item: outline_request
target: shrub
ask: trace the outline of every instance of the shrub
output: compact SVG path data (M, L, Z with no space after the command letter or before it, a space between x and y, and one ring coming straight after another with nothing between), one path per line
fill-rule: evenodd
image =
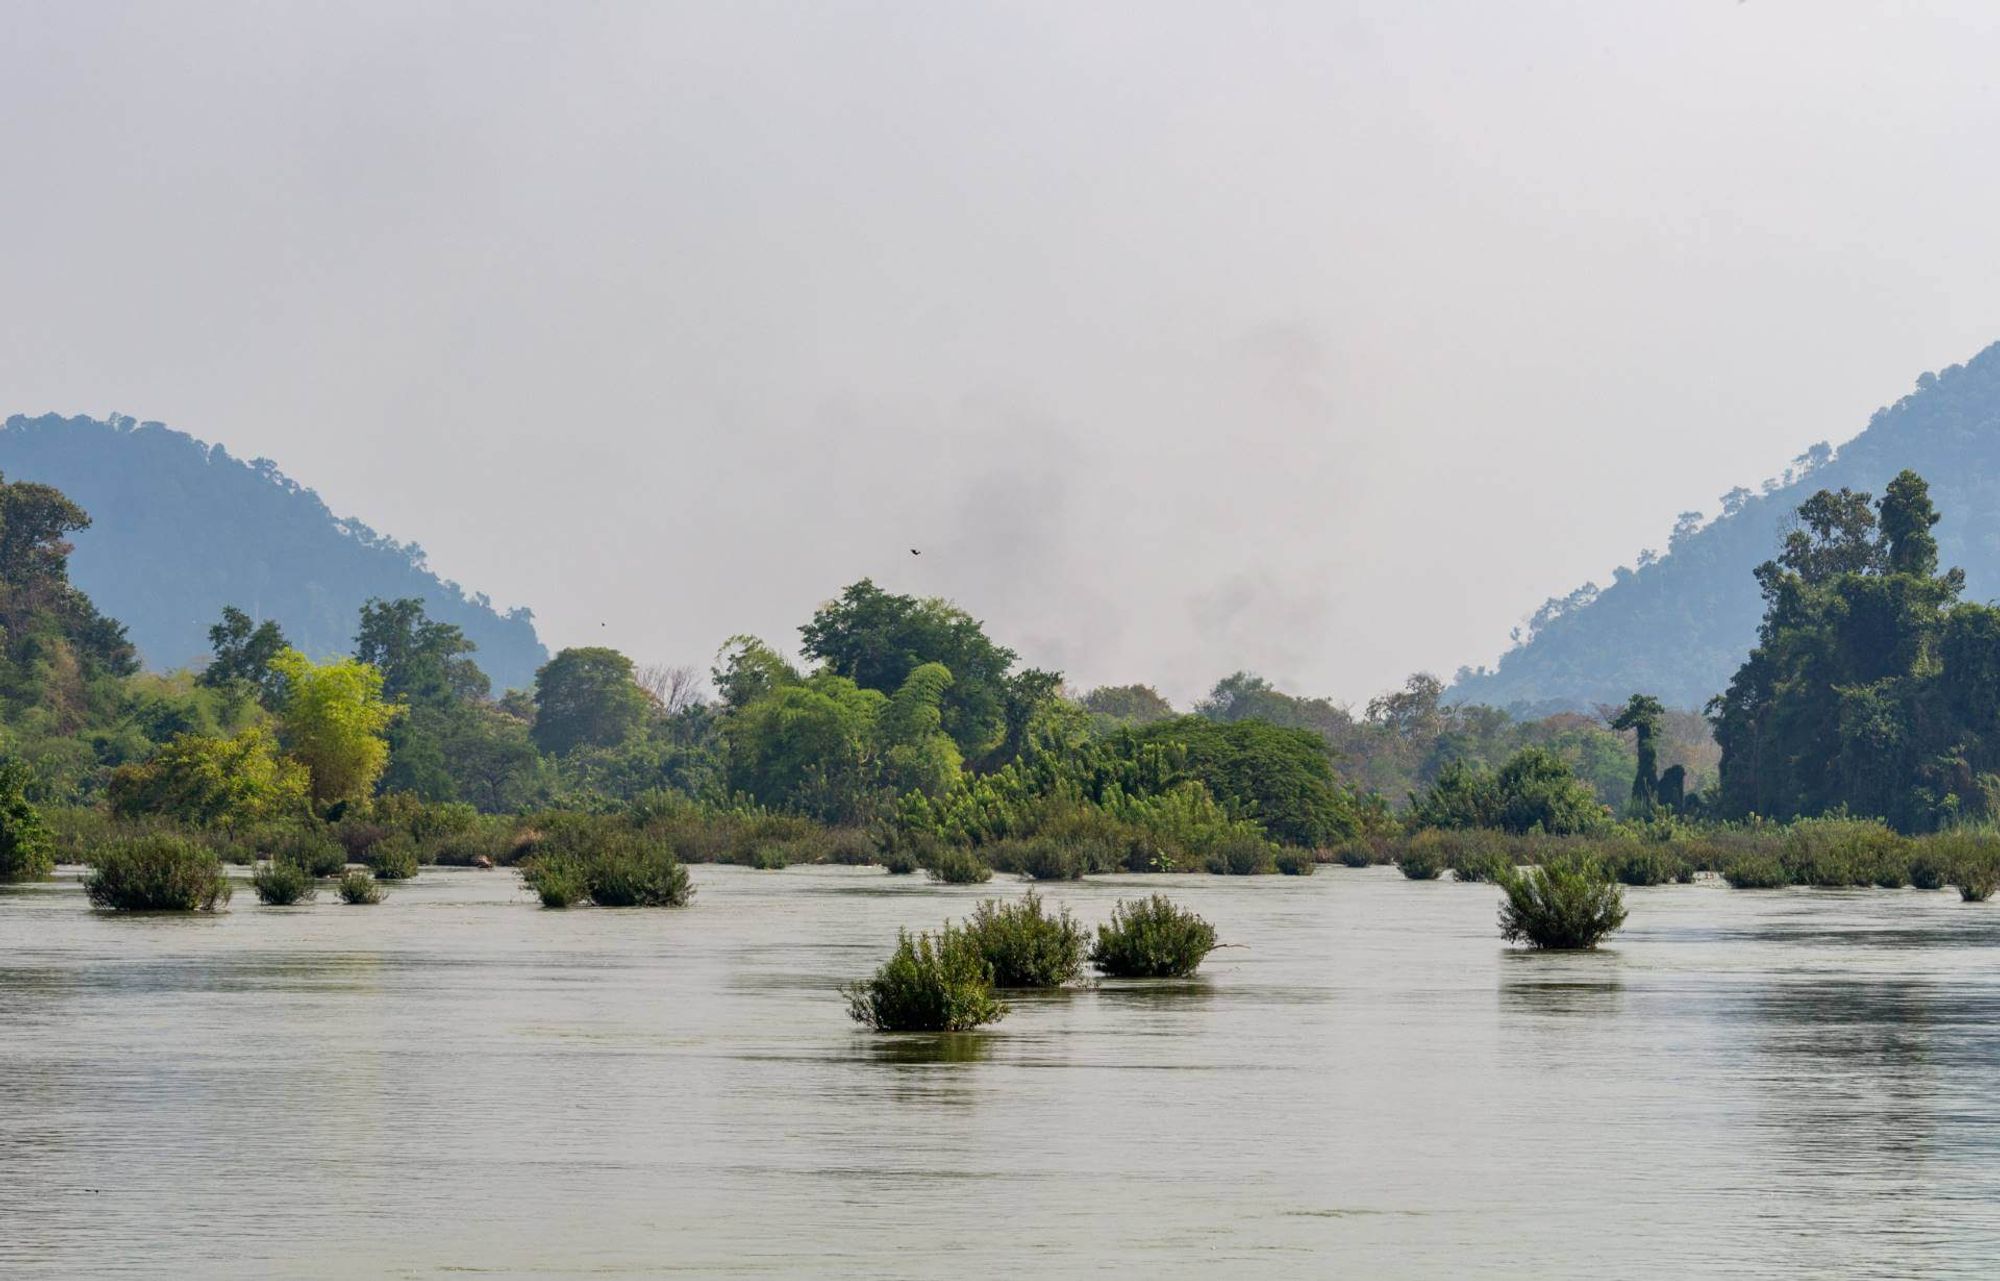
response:
M154 834L117 842L100 851L84 885L92 904L117 910L173 911L212 911L231 897L231 886L214 851L196 842L167 834Z
M1907 864L1909 842L1878 822L1870 820L1825 818L1798 820L1785 833L1779 859L1791 884L1824 887L1867 886L1875 881L1877 869L1885 863Z
M990 899L979 904L963 930L990 968L995 985L1005 988L1057 987L1078 977L1082 970L1085 935L1067 907L1053 914L1045 912L1041 897L1031 888L1023 899L1010 903Z
M1247 833L1234 833L1217 840L1205 856L1204 863L1207 871L1214 874L1239 875L1271 874L1276 870L1276 849L1269 841Z
M438 837L420 849L420 860L444 866L498 865L506 862L514 834L510 826L503 822L483 820L474 826Z
M633 841L600 851L585 862L585 881L591 901L603 907L685 907L693 893L690 876L685 867L666 848L643 841L635 835Z
M1089 869L1081 852L1075 845L1052 838L1039 836L1023 840L999 840L981 847L980 856L993 868L1044 881L1081 879Z
M346 856L342 863L367 863L369 854L377 844L388 839L394 832L394 828L385 823L362 817L345 817L333 827L333 835L343 848Z
M1507 866L1503 857L1488 850L1476 849L1461 852L1451 860L1451 869L1457 881L1465 883L1480 883L1493 881Z
M1524 941L1536 949L1588 950L1621 926L1626 918L1622 890L1597 860L1579 853L1560 854L1539 866L1522 871L1509 870L1498 879L1507 896L1500 913L1501 936L1510 942Z
M252 835L254 848L272 860L296 867L313 877L330 877L340 875L346 864L346 849L326 831L310 828L289 827L262 829Z
M1113 978L1182 977L1193 973L1208 954L1218 946L1214 928L1199 916L1178 907L1163 896L1157 894L1146 899L1117 902L1109 923L1099 927L1089 955L1090 963L1101 972Z
M1278 852L1275 861L1276 870L1281 874L1291 876L1310 876L1316 871L1316 861L1310 852L1300 850L1289 849Z
M1610 873L1619 883L1630 886L1656 886L1677 879L1679 861L1657 844L1649 843L1618 851L1610 859Z
M947 924L935 938L926 932L913 937L906 931L900 932L897 950L871 979L845 987L851 1018L879 1031L963 1032L1002 1018L1007 1008L995 995L992 968L966 933Z
M337 884L337 892L344 903L351 905L379 904L387 895L372 873L362 868L353 868L344 873Z
M1444 862L1434 849L1413 846L1402 853L1396 863L1404 877L1414 880L1433 880L1439 878L1444 869Z
M890 875L906 875L915 873L919 868L917 857L906 848L894 848L885 851L881 857L881 864Z
M397 832L371 847L363 860L378 880L403 880L415 877L419 869L419 857L415 841L405 833Z
M1357 841L1348 843L1339 848L1336 855L1337 861L1348 868L1365 868L1373 865L1378 861L1373 850L1365 843Z
M312 874L297 864L270 860L259 865L252 874L252 884L258 898L265 905L286 906L313 900L317 895L318 886Z
M1965 865L1957 872L1957 886L1963 902L1982 902L1990 898L1996 887L1996 868L1990 863L1980 865Z
M1939 890L1951 880L1951 867L1947 861L1926 850L1912 859L1909 869L1909 880L1914 887L1923 890Z
M575 856L553 854L535 857L522 867L523 883L538 896L542 905L547 908L567 908L588 897L588 882L583 861Z
M26 799L26 789L31 781L31 771L20 761L10 758L0 761L0 882L33 879L48 875L54 868L54 844L51 832L37 808Z
M947 884L975 884L987 882L992 874L991 869L979 856L968 849L957 847L944 847L932 859L926 869L931 881Z
M1722 868L1721 875L1730 886L1737 889L1762 889L1782 887L1791 884L1787 872L1775 856L1750 854L1736 857Z

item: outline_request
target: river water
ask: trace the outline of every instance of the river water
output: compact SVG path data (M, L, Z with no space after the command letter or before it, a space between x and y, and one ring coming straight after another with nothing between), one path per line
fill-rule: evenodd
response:
M217 917L120 917L89 910L71 868L49 883L0 889L0 1277L1074 1276L1197 1277L1990 1277L2000 1270L2000 908L1917 891L1731 891L1716 884L1629 891L1629 926L1596 955L1529 955L1500 944L1491 886L1407 882L1390 869L1324 869L1314 878L1109 877L1045 890L1094 924L1120 896L1162 889L1212 919L1227 942L1195 979L1027 997L989 1031L946 1038L871 1035L848 1021L837 985L873 969L902 926L929 927L1017 884L943 888L869 869L697 867L695 905L684 911L539 910L510 873L430 868L378 907L261 908L245 886Z

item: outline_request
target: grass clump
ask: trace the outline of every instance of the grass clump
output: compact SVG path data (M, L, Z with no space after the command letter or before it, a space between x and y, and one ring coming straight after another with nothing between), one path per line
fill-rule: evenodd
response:
M362 868L354 868L347 871L336 884L337 892L343 903L350 905L366 905L380 903L386 896L386 892L371 872Z
M1570 852L1553 857L1541 865L1521 871L1510 870L1497 881L1507 895L1500 912L1501 934L1508 942L1524 942L1536 949L1565 950L1589 950L1624 923L1626 916L1622 889L1597 859Z
M317 896L318 888L314 876L297 864L273 860L258 865L251 877L252 884L259 901L267 905L286 906L312 901Z
M963 928L966 936L990 967L994 984L1003 988L1054 988L1076 979L1082 973L1085 933L1066 907L1054 913L1046 912L1041 897L1031 888L1023 899L1010 903L990 899L979 904Z
M946 884L981 884L991 879L992 870L979 856L968 849L957 847L943 847L928 862L926 870L932 882Z
M232 889L216 852L195 841L166 834L152 834L114 843L101 850L83 884L90 901L94 906L127 911L212 911L229 900Z
M1004 1017L1006 1006L995 994L992 968L968 933L946 924L938 934L900 932L897 950L870 979L843 988L852 1018L878 1031L952 1032L969 1030Z
M1110 923L1100 926L1089 954L1090 963L1107 976L1117 978L1168 978L1189 976L1218 945L1214 928L1199 916L1177 906L1160 894L1145 899L1117 902Z

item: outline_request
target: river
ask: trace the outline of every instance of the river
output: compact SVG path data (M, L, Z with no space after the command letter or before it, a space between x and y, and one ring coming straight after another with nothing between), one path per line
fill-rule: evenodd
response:
M1480 1278L1990 1276L2000 1263L2000 906L1918 891L1732 891L1715 883L1628 891L1629 926L1596 954L1526 955L1498 939L1492 886L1404 881L1394 870L1324 868L1315 878L1109 877L1044 890L1094 924L1120 896L1162 890L1209 917L1227 943L1191 982L1119 984L1017 999L1007 1020L977 1034L940 1038L873 1035L851 1023L836 989L886 956L899 926L929 927L1019 883L944 888L870 869L695 867L695 904L681 911L539 910L510 873L431 868L376 907L263 908L242 884L229 910L211 917L118 916L89 909L72 868L41 884L0 888L0 1277L1014 1276Z

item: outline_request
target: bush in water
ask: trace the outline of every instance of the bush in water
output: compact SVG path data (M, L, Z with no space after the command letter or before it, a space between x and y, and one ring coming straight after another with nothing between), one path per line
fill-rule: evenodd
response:
M1281 851L1276 857L1275 866L1280 874L1292 876L1310 876L1316 871L1316 862L1311 852L1301 850L1290 849Z
M39 810L27 800L25 792L33 774L25 764L12 758L0 761L0 882L33 879L48 875L54 868L54 843L52 835Z
M380 881L413 879L419 871L419 852L415 841L405 833L397 832L373 845L362 859Z
M1099 927L1089 958L1092 966L1112 978L1182 977L1193 973L1217 944L1214 928L1199 916L1178 907L1163 896L1155 895L1145 899L1117 902L1109 923Z
M934 882L948 884L982 884L991 878L991 868L972 850L956 847L944 847L932 858L927 867L928 876Z
M346 872L337 883L337 892L344 903L351 905L364 905L381 903L386 894L374 876L365 869L355 868Z
M297 864L273 860L258 865L251 877L253 887L259 900L266 905L285 906L311 901L317 896L317 884L313 875Z
M522 866L521 873L524 885L536 894L544 907L557 909L568 908L588 897L588 883L584 861L574 855L550 854L535 857Z
M255 850L273 861L297 867L311 877L337 877L346 866L346 849L325 829L292 826L260 829L250 835Z
M992 968L966 933L947 924L937 935L900 933L897 950L871 979L843 988L852 1018L878 1031L964 1032L1002 1018L1007 1008L995 995Z
M963 928L965 934L990 967L994 984L1003 988L1059 987L1081 975L1085 934L1067 907L1051 914L1045 911L1041 897L1031 888L1023 899L1008 904L996 899L980 903Z
M637 839L613 848L602 850L585 862L585 880L590 900L602 907L684 907L694 893L688 871L666 848Z
M1620 927L1626 918L1622 890L1596 859L1580 854L1562 854L1536 867L1506 873L1497 880L1507 895L1499 916L1502 935L1508 942L1525 942L1537 949L1578 950L1593 948L1605 937Z
M231 886L214 851L196 842L171 835L154 834L117 842L101 850L83 884L93 905L120 910L177 911L212 911L231 897Z

